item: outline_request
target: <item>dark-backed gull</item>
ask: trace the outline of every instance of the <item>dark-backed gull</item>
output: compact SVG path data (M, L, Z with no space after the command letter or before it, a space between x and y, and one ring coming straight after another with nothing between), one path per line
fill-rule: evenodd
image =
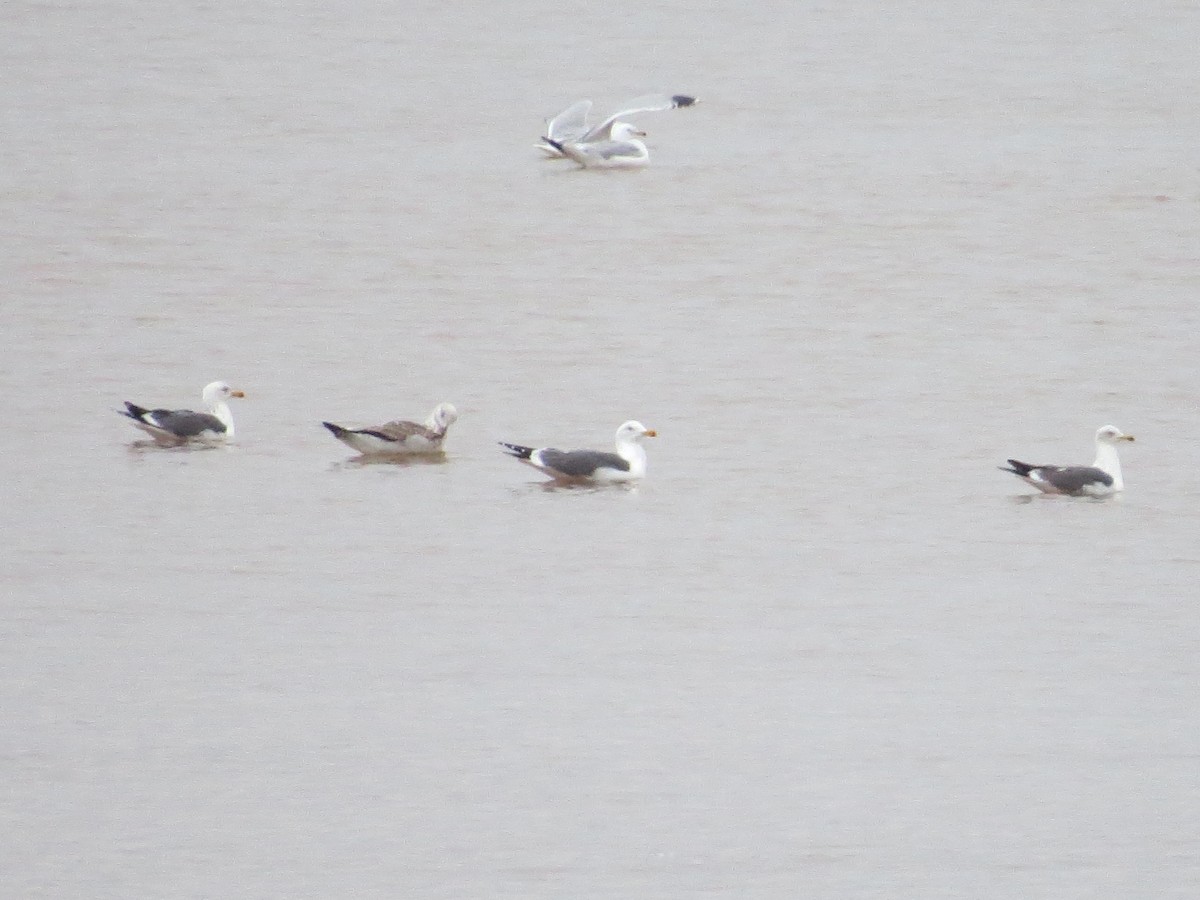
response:
M241 390L234 390L224 381L216 381L207 385L202 391L202 399L208 412L195 412L191 410L148 409L126 401L126 410L117 411L132 420L134 425L151 436L159 446L176 447L192 441L210 441L228 439L234 436L234 422L226 400L230 398L241 398L245 396Z
M648 429L639 422L630 420L617 429L615 437L615 452L584 450L563 451L553 448L537 448L501 442L501 446L514 457L535 467L559 481L597 483L614 483L635 481L644 477L647 465L646 452L640 441L645 437L656 437L656 431Z
M1123 433L1113 425L1101 427L1096 433L1095 440L1097 451L1095 462L1090 466L1070 466L1032 465L1013 459L1008 459L1009 467L999 467L1004 471L1012 472L1044 493L1076 496L1103 497L1123 490L1124 486L1116 444L1125 441L1134 441L1134 436Z

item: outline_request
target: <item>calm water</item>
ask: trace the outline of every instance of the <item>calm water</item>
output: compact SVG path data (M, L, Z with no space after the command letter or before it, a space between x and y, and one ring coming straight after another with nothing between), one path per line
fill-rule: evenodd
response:
M550 897L1194 898L1200 890L1200 475L1196 475L1200 232L1198 9L1191 2L756 4L752 10L671 1L582 10L563 3L9 3L0 11L4 126L0 140L5 422L0 440L2 791L4 897ZM593 173L539 161L533 147L543 117L584 96L605 107L649 90L698 93L699 107L644 118L655 160L643 173ZM647 481L636 490L548 491L494 441L603 447L630 416L657 428ZM150 450L113 411L124 401L189 406L215 377L246 390L233 447L195 452ZM444 465L354 465L318 423L422 416L443 399L461 410ZM1128 491L1112 503L1039 499L995 466L1010 454L1037 462L1090 462L1092 432L1110 421L1139 437L1122 451Z

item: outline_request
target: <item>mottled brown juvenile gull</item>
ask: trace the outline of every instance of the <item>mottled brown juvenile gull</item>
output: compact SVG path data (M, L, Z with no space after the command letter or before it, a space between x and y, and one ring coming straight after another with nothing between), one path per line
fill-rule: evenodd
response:
M234 436L234 422L226 400L231 397L242 398L245 394L240 390L233 390L226 382L216 381L207 385L202 391L202 399L208 412L195 412L191 410L148 409L126 401L126 410L118 412L133 421L134 425L151 436L160 446L175 447L191 442L212 441L228 439Z
M1012 472L1044 493L1091 497L1104 497L1123 490L1124 486L1117 449L1118 442L1134 441L1134 436L1123 433L1116 427L1110 425L1100 428L1096 433L1095 439L1097 454L1093 466L1070 466L1032 465L1013 459L1007 460L1009 467L998 467L1005 471Z
M640 441L645 437L656 437L656 431L648 429L639 422L630 420L617 429L615 437L615 452L584 450L563 451L553 448L538 448L499 442L512 456L544 472L558 481L600 483L634 482L645 476L647 464L646 452Z
M546 134L536 146L550 158L562 158L567 155L561 145L600 142L614 139L613 131L622 119L641 113L663 111L692 105L697 102L696 98L685 95L648 94L623 104L621 109L596 126L589 125L587 118L592 106L592 100L577 101L548 121Z
M434 454L443 452L443 445L448 429L459 417L456 409L451 403L440 403L431 413L423 425L403 419L361 429L349 429L330 422L322 423L336 438L363 455L372 456L384 456Z

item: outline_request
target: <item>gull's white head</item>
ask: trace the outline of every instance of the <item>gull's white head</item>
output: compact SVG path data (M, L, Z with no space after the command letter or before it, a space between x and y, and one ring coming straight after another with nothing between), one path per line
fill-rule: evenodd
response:
M616 436L616 443L623 444L640 442L643 437L656 437L658 433L654 430L648 429L638 421L631 420L624 423L617 429Z
M232 398L241 398L245 396L242 390L233 390L229 384L223 381L215 381L210 383L203 389L202 396L205 403L211 407Z
M645 137L646 133L638 129L632 124L625 122L618 122L613 125L610 133L613 140L620 141L632 141L638 138Z
M1123 433L1122 431L1114 426L1107 425L1097 430L1095 439L1098 444L1104 444L1117 445L1118 443L1127 441L1131 442L1135 440L1133 435Z
M458 419L458 413L455 407L449 403L440 403L433 411L428 419L434 431L445 432L448 427Z

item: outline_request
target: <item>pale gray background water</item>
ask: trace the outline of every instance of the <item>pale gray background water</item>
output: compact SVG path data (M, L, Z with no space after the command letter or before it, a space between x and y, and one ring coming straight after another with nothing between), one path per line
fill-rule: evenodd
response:
M15 897L1121 897L1200 896L1200 558L1198 438L1200 11L1193 2L755 3L247 3L6 3L1 10L4 391L0 699L3 708L0 895ZM697 108L643 118L655 159L644 173L590 173L537 160L540 120L581 96L605 107L649 90L698 93ZM547 491L494 440L602 446L629 416L658 429L647 481L635 491ZM236 446L206 453L138 449L120 401L189 406L214 377L242 387ZM317 423L422 416L443 399L461 409L445 465L357 467ZM995 466L1010 454L1040 462L1090 462L1092 431L1111 421L1139 438L1122 451L1129 490L1113 503L1039 499Z

